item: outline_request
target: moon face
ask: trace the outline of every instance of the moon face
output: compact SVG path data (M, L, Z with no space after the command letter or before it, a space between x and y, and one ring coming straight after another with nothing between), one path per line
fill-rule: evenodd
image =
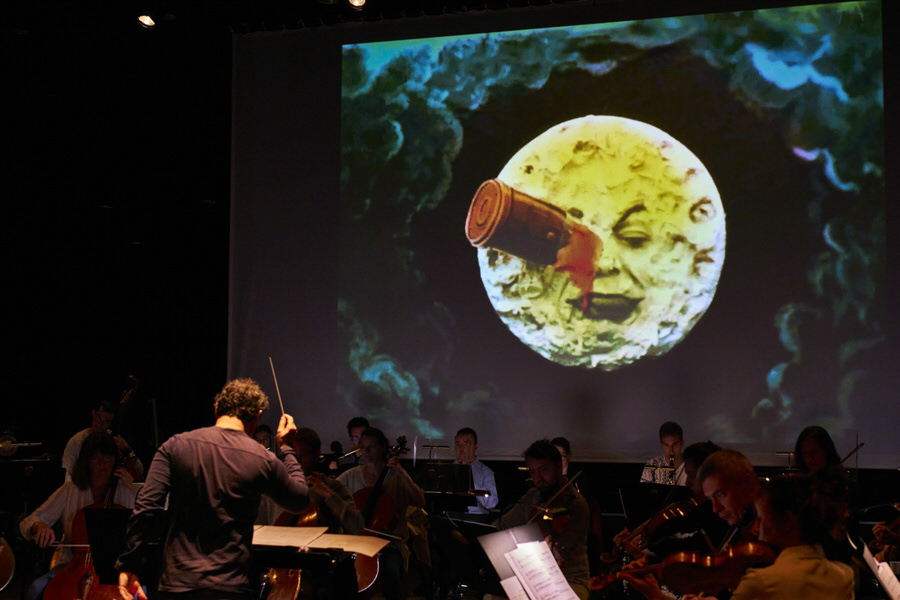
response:
M608 371L668 351L684 338L704 314L713 298L725 256L725 215L715 183L699 159L674 137L648 124L620 117L591 115L561 123L530 141L509 160L496 179L512 188L563 210L571 233L553 265L540 264L491 247L489 239L477 252L482 281L495 311L512 333L541 356L565 366L599 367Z

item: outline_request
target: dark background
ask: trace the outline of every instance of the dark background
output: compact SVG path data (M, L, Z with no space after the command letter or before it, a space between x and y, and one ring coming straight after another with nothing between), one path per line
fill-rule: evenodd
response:
M4 202L3 237L3 393L0 428L20 441L43 442L42 449L24 449L3 461L3 508L19 503L22 483L6 476L19 470L24 460L49 452L48 471L70 435L89 424L89 404L99 396L120 395L132 373L140 380L138 414L145 420L154 404L158 415L160 442L170 434L212 422L211 399L226 378L228 296L231 91L231 43L234 33L301 28L321 30L338 27L361 33L371 23L390 21L413 31L421 20L483 18L487 27L500 26L508 16L538 10L549 16L582 12L597 20L614 20L626 10L623 2L375 2L366 12L313 2L157 2L164 19L154 32L138 27L138 2L98 2L86 7L76 3L17 0L4 4L2 19L3 100L2 125ZM896 84L890 79L896 55L896 43L889 34L885 39L887 165L897 165L897 150L889 143L896 128ZM889 233L897 230L896 185L888 180ZM630 2L628 12L657 11L665 2ZM889 269L889 296L896 305L896 267ZM885 24L897 21L895 3L885 2ZM684 2L694 13L710 9L716 2ZM155 440L134 441L147 460ZM56 480L38 487L56 487Z

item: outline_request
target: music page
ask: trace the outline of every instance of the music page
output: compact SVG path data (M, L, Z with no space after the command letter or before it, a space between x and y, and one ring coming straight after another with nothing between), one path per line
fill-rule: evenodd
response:
M579 600L564 576L545 541L521 543L516 549L505 554L507 560L524 588L532 600Z

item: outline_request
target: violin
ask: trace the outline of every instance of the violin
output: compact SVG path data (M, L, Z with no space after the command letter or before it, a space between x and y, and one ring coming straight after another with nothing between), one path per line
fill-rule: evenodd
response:
M777 553L771 546L759 541L739 543L722 552L713 554L706 554L695 552L677 552L665 558L662 562L590 578L590 590L599 591L616 581L624 579L624 573L635 575L653 574L661 584L664 584L678 594L715 594L724 589L734 589L749 568L756 568L770 565L774 562Z
M619 553L631 544L638 543L641 547L645 547L647 542L657 529L673 520L686 517L705 500L701 498L694 497L687 500L670 504L638 526L627 535L616 541L615 550L604 553L603 561L612 562L618 558Z
M568 526L570 517L568 509L572 495L578 492L574 482L581 473L580 471L566 482L545 502L534 507L527 523L531 523L537 520L541 533L547 541L553 555L559 565L563 567L565 562L557 543L553 541L554 537L563 533Z

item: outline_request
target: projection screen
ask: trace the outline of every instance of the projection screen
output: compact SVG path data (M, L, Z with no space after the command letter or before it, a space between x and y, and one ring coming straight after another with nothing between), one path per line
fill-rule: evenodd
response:
M463 425L478 430L480 458L516 459L532 440L561 435L569 438L580 460L642 461L657 451L656 428L667 419L682 424L687 443L709 439L742 450L757 464L781 464L803 426L816 423L829 429L842 455L865 443L850 463L866 467L896 467L896 321L888 309L895 285L887 258L887 234L895 225L886 201L885 114L880 1L733 8L698 14L693 4L552 6L235 36L229 341L228 374L256 378L273 400L270 424L279 416L277 390L287 411L329 440L347 441L345 425L352 416L366 416L392 438L402 434L419 448L448 444Z

